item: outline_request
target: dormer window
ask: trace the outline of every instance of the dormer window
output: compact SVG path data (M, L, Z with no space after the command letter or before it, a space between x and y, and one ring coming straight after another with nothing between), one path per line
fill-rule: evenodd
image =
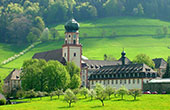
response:
M146 68L146 71L150 71L151 70Z

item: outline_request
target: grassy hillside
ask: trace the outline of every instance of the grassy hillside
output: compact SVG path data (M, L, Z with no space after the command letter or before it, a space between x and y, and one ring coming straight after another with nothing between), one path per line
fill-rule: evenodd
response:
M101 37L101 35L104 31L105 35L105 37L109 37L112 36L113 32L116 32L116 35L154 35L156 34L156 30L160 29L164 26L170 26L170 22L160 21L162 20L156 19L139 18L127 17L117 17L115 18L105 18L97 20L82 22L80 22L80 37L84 37L84 33L88 34L87 35L87 37ZM59 30L60 36L63 35L64 31L65 31L64 28L63 24L65 24L66 23L62 23L61 25L56 26L56 29ZM169 33L170 35L170 30Z
M101 102L99 100L95 100L91 101L90 98L84 99L85 98L81 96L81 98L79 95L79 101L78 99L77 103L73 103L71 108L68 107L68 103L67 103L63 100L64 98L63 96L58 99L56 98L58 97L54 97L55 100L50 101L50 97L43 97L41 101L39 98L33 98L33 101L30 102L30 99L19 100L22 101L28 101L28 103L19 104L11 105L0 106L0 110L56 110L60 109L67 110L105 110L143 110L168 110L170 109L170 105L169 103L170 99L170 95L143 95L142 97L138 98L137 97L137 101L133 101L133 98L130 96L125 96L125 100L120 100L120 98L116 98L112 97L112 98L113 99L104 101L105 105L104 108L102 105L101 107Z
M170 46L170 37L169 39L167 35L165 38L158 39L154 38L150 35L154 36L157 29L162 28L162 26L170 26L170 22L161 21L156 19L136 18L104 18L106 19L102 19L94 21L80 22L81 27L80 30L80 35L81 39L80 41L83 46L83 55L89 58L90 59L98 59L102 60L104 54L112 55L118 59L122 50L124 47L127 54L127 57L131 59L132 60L137 54L144 53L150 56L151 58L162 57L166 59L170 53L170 49L168 49L168 46ZM32 58L34 54L34 53L61 48L63 41L48 41L50 42L43 43L38 45L30 51L24 55L13 61L3 66L1 66L0 71L0 76L4 78L7 74L8 75L12 68L20 68L22 65L24 60ZM12 45L0 44L0 62L15 54L16 54L23 50L27 46L20 46ZM56 26L56 27L59 31L61 36L64 38L64 33L63 24ZM117 35L122 35L121 37L111 38L109 37L113 30L114 31L115 31ZM103 28L106 32L105 33L105 38L100 37L103 30ZM87 33L86 37L83 36L83 33ZM136 34L136 37L132 36ZM93 38L95 37L99 37L100 38ZM138 36L141 35L143 36Z

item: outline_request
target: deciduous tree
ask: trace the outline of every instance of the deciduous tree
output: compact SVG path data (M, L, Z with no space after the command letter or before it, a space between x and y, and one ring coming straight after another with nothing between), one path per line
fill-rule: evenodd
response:
M75 94L69 89L67 89L64 96L64 100L69 104L69 107L71 107L71 104L76 102L77 100L77 98Z
M135 63L139 63L142 64L143 63L147 65L152 68L156 67L155 66L154 62L153 62L151 58L150 60L150 57L145 54L139 54L134 58L133 62Z
M105 90L103 86L99 84L96 84L96 89L95 87L96 95L96 99L100 100L102 104L103 107L104 105L104 101L107 97L106 91Z
M134 97L134 99L135 101L137 97L141 96L142 92L140 89L131 89L130 91L129 89L129 94Z

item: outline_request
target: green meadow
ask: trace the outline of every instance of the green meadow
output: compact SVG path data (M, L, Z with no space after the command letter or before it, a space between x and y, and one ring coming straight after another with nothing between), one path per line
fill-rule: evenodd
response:
M155 38L157 29L162 29L163 26L170 26L170 22L162 21L158 19L139 18L123 17L117 17L115 18L105 18L97 20L88 21L82 22L80 22L80 42L83 46L83 55L91 59L103 60L103 56L104 54L111 55L118 59L121 57L120 53L122 52L123 48L124 48L127 54L127 57L131 60L133 60L136 55L142 53L144 53L148 55L152 58L157 58L161 57L165 59L170 55L170 49L167 48L170 47L170 39L169 35L168 35L163 38ZM20 68L22 65L24 60L31 59L34 54L38 52L40 52L57 49L61 47L64 42L65 41L61 40L59 41L50 41L43 43L40 44L36 46L28 52L17 59L5 65L1 65L0 68L0 74L1 78L5 78L13 68ZM19 46L15 45L7 44L0 44L0 62L16 54L17 54L27 47L28 45ZM61 23L60 25L54 26L59 32L63 39L64 37L64 24L66 23ZM111 36L113 32L116 32L117 37L113 37ZM105 35L101 37L101 36L104 31ZM84 36L84 33L86 33L86 36ZM169 34L170 34L170 30L169 29Z
M112 36L113 32L116 32L116 35L151 35L155 35L157 30L162 28L164 26L170 26L170 22L162 21L158 19L139 18L132 17L116 17L112 18L105 18L94 20L84 22L80 22L80 37L101 37L102 33L104 32L105 35L103 36L108 37ZM64 27L65 22L61 24L56 26L54 26L59 32L60 36L62 36L65 30ZM84 36L84 33L88 34L86 35L88 36ZM169 33L170 35L170 30Z
M90 109L99 110L169 110L170 108L170 103L169 105L170 99L170 95L144 95L141 97L137 98L137 101L133 101L133 97L129 96L125 96L124 99L125 100L120 100L120 98L118 98L112 97L111 100L108 100L104 101L105 105L106 106L102 106L100 101L98 100L91 100L90 98L84 99L84 97L80 96L79 97L77 103L73 103L71 108L68 107L68 103L65 102L63 96L58 99L55 96L53 100L51 102L50 97L43 97L41 101L39 98L35 98L30 101L30 99L17 100L20 101L27 101L27 103L18 104L10 105L0 106L0 110L59 110L57 109L66 110L92 110Z

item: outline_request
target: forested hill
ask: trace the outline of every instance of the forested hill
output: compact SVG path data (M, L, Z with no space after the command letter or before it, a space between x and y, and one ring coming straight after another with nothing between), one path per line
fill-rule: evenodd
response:
M169 14L170 6L170 0L0 0L0 42L7 43L21 44L30 43L37 41L40 37L43 32L44 28L53 24L58 24L67 20L73 16L79 21L95 19L107 17L122 16L130 16L134 17L135 16L162 19L166 20L170 20L170 12Z

